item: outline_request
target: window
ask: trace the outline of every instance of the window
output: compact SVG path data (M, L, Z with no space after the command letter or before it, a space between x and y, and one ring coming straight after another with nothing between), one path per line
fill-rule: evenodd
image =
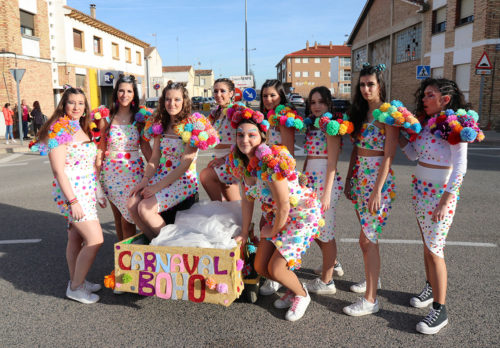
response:
M295 72L295 77L300 77L300 72L298 71Z
M112 53L113 59L119 59L119 45L116 43L112 43Z
M205 78L200 78L200 86L205 86Z
M140 66L142 65L142 58L141 53L140 51L136 51L136 64Z
M316 63L320 63L321 59L322 58L314 58L314 62Z
M446 11L447 7L446 6L439 9L433 11L432 16L432 32L433 34L440 33L446 31Z
M302 72L302 77L308 77L308 72L306 71L304 72Z
M320 77L321 75L320 71L315 71L314 73L314 77Z
M302 63L308 63L308 61L309 63L308 58L302 58Z
M458 0L457 7L458 11L457 12L457 23L455 24L459 25L473 22L474 18L474 1L472 0Z
M85 87L86 75L84 75L76 74L76 87L78 88L85 89Z
M127 63L131 63L131 49L127 47L125 47L125 55L126 61Z
M340 60L340 65L343 66L351 66L351 58L349 57L341 57Z
M353 51L354 63L354 69L359 72L362 68L363 63L367 62L367 50L366 46L360 48Z
M396 63L401 63L415 60L420 59L421 53L421 25L416 25L400 32L396 34Z
M75 29L73 29L73 34L74 48L78 50L84 50L84 35L82 31Z
M432 78L443 78L444 76L444 68L442 67L438 67L440 68L432 68L431 70L431 74Z
M342 93L346 94L351 93L351 85L350 83L348 84L341 84L340 87L340 93Z
M301 59L299 58L295 58L295 63L301 63Z
M351 71L347 70L343 70L342 72L343 80L346 81L350 81L351 79Z
M94 54L98 55L102 55L102 39L98 37L94 36L93 39L93 46Z
M34 15L30 13L20 10L20 20L21 34L23 35L34 36L35 32L34 31Z

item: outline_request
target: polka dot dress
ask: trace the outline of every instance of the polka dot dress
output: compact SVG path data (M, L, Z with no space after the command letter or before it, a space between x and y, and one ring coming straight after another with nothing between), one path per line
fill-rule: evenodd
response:
M444 257L444 248L449 229L452 223L456 208L457 200L457 196L453 194L453 198L447 207L445 218L438 222L432 221L432 215L438 204L447 185L442 182L432 182L428 180L422 180L413 175L412 180L413 195L412 200L417 219L421 228L423 237L426 245L429 250L436 255L442 258Z
M268 139L266 143L270 146L273 145L282 144L281 134L278 128L276 127L270 127L268 133Z
M71 213L71 208L66 204L67 199L62 192L57 179L54 178L52 192L54 199L60 210L67 220L68 224L75 222L98 220L96 205L96 199L97 183L94 169L97 153L97 148L93 142L74 142L66 145L66 154L64 171L71 185L73 192L82 208L84 213L84 218L77 220L73 220Z
M122 215L128 222L134 223L127 209L127 203L131 190L142 180L144 173L144 163L139 151L140 135L137 129L134 125L111 125L107 141L107 148L101 172L101 181L104 192L108 198L119 210Z
M325 134L319 129L311 127L308 131L306 137L304 148L305 153L309 156L328 156L327 146L327 142Z
M366 157L358 156L355 164L351 181L351 193L355 207L360 216L361 227L365 235L371 242L376 243L382 231L382 227L385 226L388 216L392 207L392 202L395 197L395 190L396 188L393 171L390 169L381 192L381 207L374 215L368 211L368 201L375 184L380 166L383 160L383 156Z
M170 185L155 194L156 199L158 203L158 212L165 211L181 202L198 191L198 179L196 170L195 159L189 169L179 178ZM179 166L181 158L184 152L185 145L180 137L173 138L162 135L160 147L161 157L159 167L154 177L149 181L149 185L153 185L165 178L172 171Z
M288 185L290 192L290 209L288 219L284 229L270 240L287 262L288 266L292 271L301 267L301 259L303 255L309 247L312 240L318 236L321 217L320 204L315 193L309 188L300 186L298 179L292 181L288 181ZM273 224L277 207L272 197L271 191L266 182L258 179L256 185L252 186L245 185L245 193L249 198L259 200L262 204L262 210L265 215L267 224Z
M330 203L330 209L326 211L323 215L326 224L320 228L320 234L318 239L323 242L327 242L333 240L335 237L335 223L336 205L343 190L343 184L340 175L336 173L333 184L332 189ZM327 159L308 159L306 168L304 174L308 179L308 185L317 195L318 199L323 196L327 169Z

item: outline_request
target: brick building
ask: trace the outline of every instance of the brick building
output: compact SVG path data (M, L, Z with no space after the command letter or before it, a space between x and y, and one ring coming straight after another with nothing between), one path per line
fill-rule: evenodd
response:
M43 112L48 115L54 111L54 98L51 77L51 63L50 40L48 17L48 8L46 0L21 0L17 1L7 0L0 0L0 55L2 74L0 82L0 103L2 107L7 102L14 106L17 102L16 82L8 69L26 69L20 85L20 99L25 99L30 107L36 99L40 102ZM0 134L5 134L5 124L2 117L0 123Z
M311 89L318 86L325 86L329 88L335 98L341 98L350 99L351 83L351 51L350 47L343 45L325 45L320 45L316 42L312 47L307 40L305 49L304 49L285 55L276 66L277 72L277 79L283 83L287 92L293 92L301 95L307 97ZM334 73L336 82L332 82L331 75L332 71L332 67L335 67Z
M415 0L368 0L365 5L346 43L352 47L353 79L354 89L356 84L362 64L367 61L373 64L385 63L388 69L385 74L388 95L388 99L400 99L411 108L415 107L413 95L421 82L415 78L417 65L431 65L431 77L442 77L455 80L475 110L479 110L479 94L481 77L475 74L475 66L483 52L487 52L493 67L492 74L485 76L484 94L481 109L480 121L483 127L500 127L500 64L496 62L500 59L500 7L497 0L435 0L431 1Z

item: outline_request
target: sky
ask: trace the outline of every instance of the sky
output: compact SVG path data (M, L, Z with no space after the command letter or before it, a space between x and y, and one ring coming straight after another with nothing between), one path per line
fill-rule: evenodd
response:
M88 14L90 3L96 4L96 18L158 48L164 66L169 65L191 65L196 69L213 69L215 78L245 74L245 0L239 0L176 0L67 0L67 5ZM331 40L334 45L343 45L352 30L366 1L362 0L247 0L247 24L249 69L254 71L257 89L268 78L276 78L276 64L287 54L304 48L308 39L311 46L315 43L327 45Z

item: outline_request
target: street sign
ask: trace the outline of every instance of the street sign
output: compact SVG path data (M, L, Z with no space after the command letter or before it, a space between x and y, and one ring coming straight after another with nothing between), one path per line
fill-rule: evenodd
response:
M22 79L25 72L25 69L9 69L9 70L13 76L14 80L15 78L16 83L20 83Z
M159 83L155 83L157 84L154 84L153 88L156 90L160 89L160 87L161 87Z
M242 97L242 93L241 89L237 88L235 88L234 97L234 101L241 101Z
M425 79L431 77L431 72L430 65L418 65L416 69L416 79Z
M253 75L245 75L241 76L230 76L230 78L233 82L235 85L235 87L242 89L254 87L254 82Z
M492 69L492 65L486 52L485 50L477 63L475 67L477 69L483 69L490 70Z
M251 101L255 100L257 94L255 89L251 88L246 88L243 92L243 98L247 101Z
M476 69L476 70L475 74L478 75L490 75L492 74L492 70L488 69Z

